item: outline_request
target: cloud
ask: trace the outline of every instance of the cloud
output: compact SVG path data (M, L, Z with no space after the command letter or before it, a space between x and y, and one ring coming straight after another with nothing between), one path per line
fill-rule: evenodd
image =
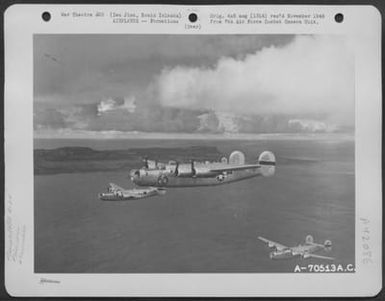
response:
M35 73L34 124L36 130L57 129L72 129L81 131L192 133L276 133L354 131L354 60L344 36L320 36L237 35L233 36L191 36L129 37L125 40L96 37L89 37L84 41L78 37L39 37L35 61L37 68ZM57 64L43 53L55 55L62 64ZM58 44L66 45L69 51L65 51Z
M328 133L337 131L337 127L334 125L319 121L315 120L310 120L292 119L288 121L288 125L290 129L294 130L296 132L307 132L318 133L322 132L323 133L328 132Z
M317 114L325 116L329 120L342 124L354 124L354 81L353 58L344 38L339 36L323 36L298 36L290 43L282 47L266 47L241 59L226 57L221 57L213 68L195 67L189 67L181 65L170 68L164 68L155 81L156 92L162 105L173 107L193 109L204 109L242 114L269 115L280 114L303 115L309 114L313 115Z
M85 129L89 127L89 124L96 114L96 105L90 104L74 106L55 106L51 104L47 103L34 103L34 129L63 129L67 128L80 129Z
M43 97L56 104L70 103L74 104L95 102L101 99L101 96L136 94L145 88L152 79L153 75L158 73L166 66L173 67L178 65L191 66L211 66L216 63L221 56L240 58L261 48L273 45L285 45L293 39L293 35L168 35L137 35L127 34L123 35L93 34L36 34L34 38L34 94L38 99ZM62 97L49 97L55 95Z
M131 96L132 97L125 97L122 102L121 100L119 103L119 99L108 98L107 100L102 100L97 106L97 115L100 116L104 113L112 111L121 110L123 110L129 113L134 113L136 109L136 106L135 97Z
M44 108L36 106L34 108L34 128L37 129L51 128L55 129L64 128L68 125L62 113L53 108Z
M110 98L111 99L104 100L99 103L97 107L99 117L100 115L101 117L102 113L107 112L113 110L116 104L114 100Z
M230 133L238 133L240 129L239 117L234 114L230 113L218 112L207 112L196 117L199 119L199 127L197 130L201 132L209 132Z

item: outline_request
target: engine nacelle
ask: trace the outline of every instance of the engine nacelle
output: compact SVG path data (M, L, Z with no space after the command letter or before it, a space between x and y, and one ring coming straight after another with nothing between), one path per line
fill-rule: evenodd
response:
M153 169L157 169L157 161L152 160L148 160L145 162L147 162L146 164L148 169L153 170Z
M273 259L285 259L290 258L294 256L291 250L289 249L285 250L279 251L274 251L270 253L270 258Z
M194 176L195 173L191 165L189 164L181 164L177 166L176 175L179 177L190 177Z

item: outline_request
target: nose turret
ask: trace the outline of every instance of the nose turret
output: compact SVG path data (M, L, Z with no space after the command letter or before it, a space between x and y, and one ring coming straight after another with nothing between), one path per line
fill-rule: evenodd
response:
M135 169L133 171L132 169L129 173L129 177L131 181L135 183L136 180L140 177L140 173L139 170Z
M99 199L104 201L108 201L113 200L115 196L114 193L110 192L106 193L99 193L98 196Z

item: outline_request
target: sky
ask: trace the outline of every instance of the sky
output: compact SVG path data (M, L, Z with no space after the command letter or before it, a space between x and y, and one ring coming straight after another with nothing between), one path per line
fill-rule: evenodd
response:
M34 35L34 133L47 132L59 135L63 132L91 131L95 133L122 132L205 133L261 133L344 132L354 130L354 57L344 36L318 35L165 35Z

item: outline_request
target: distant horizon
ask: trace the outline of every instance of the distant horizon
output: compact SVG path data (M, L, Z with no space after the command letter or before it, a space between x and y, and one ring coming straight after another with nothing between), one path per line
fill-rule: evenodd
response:
M121 139L166 139L205 140L213 139L220 140L283 140L285 139L290 140L294 139L303 140L333 139L354 140L355 132L333 133L266 133L250 134L240 133L226 134L220 133L216 134L208 133L173 133L151 132L129 132L107 131L102 132L82 131L73 132L71 131L63 131L59 133L61 134L49 132L41 133L34 132L34 139L94 139L98 140Z

